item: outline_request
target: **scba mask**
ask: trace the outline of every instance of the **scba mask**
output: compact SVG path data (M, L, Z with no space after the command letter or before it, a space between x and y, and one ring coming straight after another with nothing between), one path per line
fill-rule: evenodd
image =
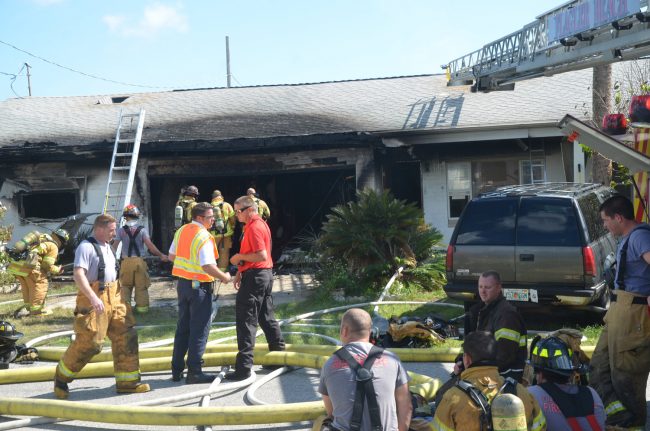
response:
M138 221L136 220L127 220L125 224L129 227L133 227L137 225Z

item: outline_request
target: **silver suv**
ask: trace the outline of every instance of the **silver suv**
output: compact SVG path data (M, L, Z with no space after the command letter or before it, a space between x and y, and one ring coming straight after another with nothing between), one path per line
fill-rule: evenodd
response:
M446 263L447 285L443 288L449 297L462 300L467 304L477 301L477 279L482 272L492 269L500 272L505 297L518 305L557 304L576 306L591 306L603 309L609 308L610 296L603 268L606 257L615 250L616 242L610 233L603 227L598 210L600 204L615 193L612 189L598 184L568 183L547 183L504 187L481 195L469 202L461 214L448 247Z

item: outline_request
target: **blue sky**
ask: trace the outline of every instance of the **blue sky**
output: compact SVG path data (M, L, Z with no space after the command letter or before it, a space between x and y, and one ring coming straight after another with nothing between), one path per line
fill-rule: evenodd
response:
M440 65L521 28L540 14L562 4L562 0L510 0L488 1L391 0L267 1L258 0L232 1L46 0L0 0L0 40L53 62L90 74L143 87L122 85L91 78L59 68L0 43L0 100L27 95L27 80L23 69L14 81L8 74L17 74L25 62L30 63L33 96L60 96L160 91L175 88L221 87L226 85L225 36L230 36L231 64L234 86L313 82L435 73L441 73Z

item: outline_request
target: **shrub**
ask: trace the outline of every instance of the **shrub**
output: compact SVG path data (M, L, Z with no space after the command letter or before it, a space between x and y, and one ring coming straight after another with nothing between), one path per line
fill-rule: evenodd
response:
M386 277L391 275L398 267L419 268L412 276L416 277L428 273L430 277L437 277L438 266L417 266L419 262L424 262L432 257L432 249L443 237L436 229L425 224L422 213L414 204L394 198L390 192L377 193L371 190L365 190L358 193L358 200L334 207L328 215L318 242L322 257L326 260L338 261L346 270L349 279L356 280L356 290L377 290L381 288Z

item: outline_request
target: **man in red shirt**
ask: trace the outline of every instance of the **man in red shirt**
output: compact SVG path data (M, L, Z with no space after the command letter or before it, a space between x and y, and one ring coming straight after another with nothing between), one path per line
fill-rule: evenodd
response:
M227 374L225 378L232 381L243 380L250 377L253 364L253 352L258 323L261 327L266 337L270 351L285 351L285 343L281 333L280 327L274 316L272 293L273 277L272 270L273 264L271 256L271 234L267 223L259 216L257 206L254 200L248 196L243 196L234 201L234 209L238 221L246 224L243 238L240 246L240 252L231 257L230 262L238 267L238 272L234 281L234 286L237 290L236 301L236 324L238 347L235 370Z

